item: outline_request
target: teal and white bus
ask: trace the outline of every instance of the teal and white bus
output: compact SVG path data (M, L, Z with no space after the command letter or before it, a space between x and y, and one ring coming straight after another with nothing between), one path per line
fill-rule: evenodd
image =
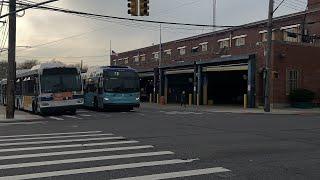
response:
M79 69L74 67L69 67L61 63L57 62L50 62L38 65L29 70L25 70L17 72L16 84L15 97L15 105L17 109L25 110L30 111L36 114L44 114L58 112L68 112L75 114L78 107L82 106L84 101L83 98L83 90L82 86L81 73Z
M140 83L138 73L133 69L128 67L108 66L104 66L100 67L94 67L89 69L87 73L83 75L84 83L84 105L98 110L107 109L120 110L131 110L136 107L140 107Z

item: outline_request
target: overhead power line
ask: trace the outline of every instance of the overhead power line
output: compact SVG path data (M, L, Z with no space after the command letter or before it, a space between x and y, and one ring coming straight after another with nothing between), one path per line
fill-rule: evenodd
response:
M12 14L15 14L19 12L24 11L27 9L28 9L40 6L44 4L45 4L49 3L54 2L59 0L47 0L49 1L45 1L40 3L32 4L30 4L25 7L12 12L10 12L6 14L0 16L0 19L8 16Z
M137 19L121 17L105 15L101 14L97 14L85 12L78 11L67 9L53 7L45 6L37 6L33 8L42 9L53 11L70 14L77 15L87 16L91 17L102 18L120 20L136 22L140 22L157 24L176 25L185 26L204 27L210 27L227 28L234 27L236 26L224 25L217 25L203 24L183 23L175 22L157 21L153 20ZM17 5L30 6L34 4L26 3L21 3L21 0ZM7 3L9 2L5 1L3 2Z

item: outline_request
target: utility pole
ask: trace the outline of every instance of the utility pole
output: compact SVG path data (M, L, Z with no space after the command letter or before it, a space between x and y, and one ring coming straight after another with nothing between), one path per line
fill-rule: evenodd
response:
M213 33L216 29L215 27L216 23L216 11L217 7L216 9L217 1L218 0L213 0L213 20L212 18L213 22Z
M16 6L16 0L10 0L9 3L9 13L10 11L9 18L9 31L8 52L8 64L7 85L7 97L6 118L8 119L12 119L14 118L15 106L15 89L16 69L16 63L15 59L16 51ZM10 13L13 12L15 13Z
M159 30L160 36L159 51L159 68L160 68L162 61L161 63L162 59L162 26L160 23L160 29Z
M159 32L160 33L159 36L160 34L159 41L160 41L159 44L159 60L158 65L159 69L158 67L159 71L159 95L161 98L162 94L162 89L163 89L162 85L163 87L162 80L162 71L161 73L162 69L161 71L162 59L162 24L160 24L159 29L160 27Z
M265 112L269 112L271 111L270 106L270 100L271 76L271 65L272 47L272 31L273 23L274 5L274 0L269 0L269 4L268 21L267 43L266 51L265 64L265 95L264 110Z

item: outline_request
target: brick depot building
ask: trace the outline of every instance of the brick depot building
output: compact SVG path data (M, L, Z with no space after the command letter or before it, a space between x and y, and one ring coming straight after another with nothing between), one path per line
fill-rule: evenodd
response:
M265 68L265 57L267 20L222 30L169 42L162 44L161 59L160 63L159 45L152 46L121 53L117 56L112 56L112 65L123 66L129 66L138 70L141 81L141 92L143 100L149 100L150 94L154 101L158 95L163 97L167 103L174 103L179 102L181 92L185 91L190 95L192 103L201 105L214 104L243 104L244 93L247 95L249 107L256 107L263 104L264 100ZM320 0L309 0L307 11L274 18L271 70L271 102L274 108L289 105L288 94L298 88L302 88L314 91L320 98Z

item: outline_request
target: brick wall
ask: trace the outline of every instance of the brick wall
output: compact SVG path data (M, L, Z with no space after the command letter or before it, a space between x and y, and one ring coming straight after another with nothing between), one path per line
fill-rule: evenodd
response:
M261 41L261 35L258 31L266 30L266 21L262 21L257 23L249 24L242 28L234 28L223 31L217 32L214 34L206 34L169 42L163 44L163 51L171 49L171 56L167 56L163 52L161 65L169 65L178 64L182 62L204 61L220 57L223 55L236 55L254 53L259 51L261 44L257 43ZM159 52L159 45L143 48L127 52L120 53L118 57L114 57L112 59L117 61L117 65L125 65L140 70L150 69L158 66L158 59L154 59L153 54L155 52ZM278 40L282 40L283 35L279 29L282 27L297 24L303 24L305 19L304 14L297 14L284 18L275 18L274 28L279 30L275 31ZM235 40L232 40L232 47L222 50L219 46L218 40L231 37L239 36L240 35L247 35L245 45L240 47L235 47ZM208 42L208 51L193 53L191 51L192 47L199 46L199 43ZM311 34L320 34L320 23L314 23L306 26L310 33ZM307 22L320 20L320 14L318 11L317 13L313 13L307 16ZM133 62L133 56L137 56L139 54L146 54L146 61L137 63ZM186 54L181 56L176 48L186 46ZM129 63L125 64L123 60L119 62L116 60L121 59L129 57Z
M320 97L320 82L319 84L320 76L320 47L316 47L308 45L298 45L280 42L274 44L273 51L274 51L273 55L274 59L273 60L273 71L279 72L279 76L277 79L273 78L273 102L281 104L288 103L286 91L286 69L295 69L301 71L300 88L303 88L314 91Z
M308 0L308 9L310 10L318 8L320 8L320 0Z

